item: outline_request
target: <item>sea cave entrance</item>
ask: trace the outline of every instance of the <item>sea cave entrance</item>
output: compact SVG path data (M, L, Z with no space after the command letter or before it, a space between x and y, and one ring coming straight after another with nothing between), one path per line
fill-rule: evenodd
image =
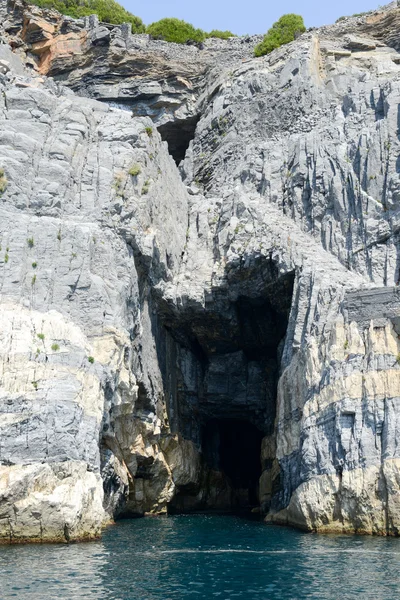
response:
M191 313L186 330L186 343L182 350L178 347L175 364L181 365L169 396L174 399L169 407L172 430L187 440L191 440L199 453L201 466L177 486L176 493L169 506L170 513L211 511L226 512L249 512L253 509L268 510L272 500L272 492L279 494L281 482L271 451L275 429L278 379L281 371L293 294L294 273L270 277L271 283L265 284L270 266L261 262L259 271L249 278L252 284L243 291L244 283L240 282L243 292L234 299L215 295L200 315ZM269 439L268 454L262 455L262 441L265 437ZM264 275L264 280L260 282L260 273Z

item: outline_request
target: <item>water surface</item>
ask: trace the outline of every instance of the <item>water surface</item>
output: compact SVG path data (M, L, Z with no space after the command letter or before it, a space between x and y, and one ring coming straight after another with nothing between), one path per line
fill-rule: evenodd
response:
M211 516L197 515L153 518L123 521L108 529L100 542L72 545L41 545L0 547L0 598L24 600L157 600L215 599L224 600L239 598L249 600L345 600L349 599L396 600L400 597L400 539L350 536L318 536L266 525L261 522L230 516Z

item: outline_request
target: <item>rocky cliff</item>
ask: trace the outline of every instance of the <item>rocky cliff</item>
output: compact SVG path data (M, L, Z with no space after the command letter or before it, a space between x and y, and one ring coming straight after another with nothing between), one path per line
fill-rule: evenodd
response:
M397 535L400 527L400 258L400 148L399 125L400 87L400 11L395 4L366 15L307 32L294 42L262 58L251 58L258 37L206 41L203 46L179 46L131 34L126 27L101 24L92 16L78 21L13 0L0 3L1 35L0 62L0 539L6 542L87 539L98 536L104 524L119 516L178 511L259 507L269 520L316 531L342 531Z

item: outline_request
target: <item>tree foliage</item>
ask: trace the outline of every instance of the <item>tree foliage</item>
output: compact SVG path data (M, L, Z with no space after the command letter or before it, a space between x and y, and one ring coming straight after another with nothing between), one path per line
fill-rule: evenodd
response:
M182 20L175 18L164 18L157 22L153 23L147 27L146 32L156 39L161 39L169 42L173 42L183 44L189 41L202 42L208 36L203 30L194 28L194 26Z
M227 39L231 37L237 37L232 32L228 31L212 30L210 33L206 34L206 37L211 38Z
M100 21L114 24L131 23L133 33L144 33L145 27L141 19L129 12L114 0L32 0L33 3L43 8L48 8L55 9L63 14L78 18L93 14L97 14Z
M298 15L292 13L284 15L269 29L261 43L257 45L254 52L257 57L262 56L269 53L273 50L294 40L297 34L303 33L306 30L303 19L300 15Z

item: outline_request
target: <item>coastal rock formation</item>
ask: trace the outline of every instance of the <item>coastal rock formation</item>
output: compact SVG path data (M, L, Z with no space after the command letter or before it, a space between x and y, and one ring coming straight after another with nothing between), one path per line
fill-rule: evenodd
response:
M86 539L98 536L103 526L115 517L172 511L258 507L268 520L316 531L342 531L397 535L400 528L400 370L399 155L400 60L397 53L400 12L396 5L305 33L292 43L261 58L250 58L259 37L209 41L203 47L174 45L131 34L125 26L100 25L94 16L77 21L12 0L1 4L0 85L0 481L0 539L5 542Z

